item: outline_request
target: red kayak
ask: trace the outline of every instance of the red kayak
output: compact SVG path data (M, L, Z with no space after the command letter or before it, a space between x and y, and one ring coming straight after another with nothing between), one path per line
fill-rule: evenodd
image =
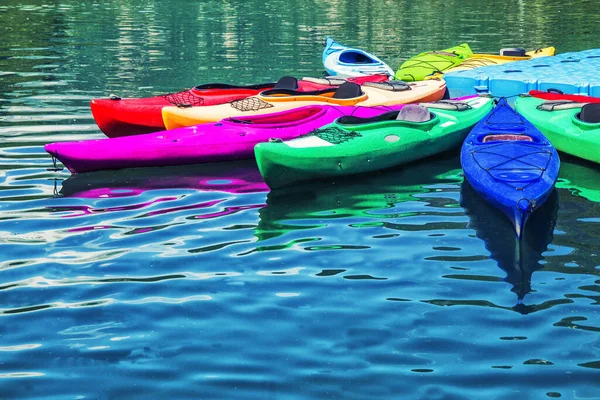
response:
M573 94L565 94L561 91L554 89L550 89L547 91L531 90L528 94L534 97L546 100L560 100L571 101L581 103L600 103L600 97L591 97L583 95Z
M256 95L262 91L276 88L306 91L322 90L332 86L338 86L346 81L340 78L305 78L301 80L291 77L283 77L276 83L269 83L247 86L236 86L224 84L209 84L201 85L185 91L146 98L130 98L124 99L113 95L109 98L93 99L90 105L93 116L100 129L109 137L117 137L148 133L165 130L161 110L165 106L191 107L217 105ZM386 74L348 78L347 80L361 84L365 82L380 82L390 79Z

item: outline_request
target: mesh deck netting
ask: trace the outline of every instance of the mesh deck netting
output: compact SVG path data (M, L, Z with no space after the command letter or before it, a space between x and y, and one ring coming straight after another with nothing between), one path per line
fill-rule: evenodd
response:
M257 111L263 109L275 107L273 105L258 98L254 97L250 97L248 98L234 101L230 102L231 107L239 111Z
M316 136L321 139L333 144L340 144L362 136L360 133L353 131L347 131L343 129L336 127L327 127L329 128L317 129L307 134L302 136L303 137Z
M182 105L200 106L204 105L204 98L194 95L189 91L183 91L181 92L168 94L160 96L167 100L172 104L177 106Z

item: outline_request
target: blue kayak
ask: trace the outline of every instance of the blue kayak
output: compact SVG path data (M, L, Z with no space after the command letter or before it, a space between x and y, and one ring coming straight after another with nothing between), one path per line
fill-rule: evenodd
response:
M380 74L394 75L394 71L386 64L377 57L363 50L354 48L347 47L336 42L331 38L327 36L324 50L322 55L322 59L325 69L329 75L334 76L341 75L339 76L351 77Z
M507 216L514 225L518 238L521 238L524 226L530 215L544 203L552 191L558 176L560 161L556 150L540 131L510 107L505 99L500 99L495 108L473 128L463 144L461 152L461 162L465 177L477 193Z

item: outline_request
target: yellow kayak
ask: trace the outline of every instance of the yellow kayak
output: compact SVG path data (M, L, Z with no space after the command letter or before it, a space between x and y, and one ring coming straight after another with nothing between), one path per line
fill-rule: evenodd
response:
M526 52L525 51L523 56L517 55L484 54L479 54L475 53L460 64L444 71L444 73L454 72L464 70L468 70L491 65L497 65L515 61L522 61L545 56L553 56L555 52L555 47L547 47ZM442 77L442 74L437 74L429 78L429 79Z
M183 108L171 106L162 108L163 121L168 130L186 126L191 126L209 122L213 122L232 117L267 114L315 104L340 106L372 106L402 104L416 102L430 102L442 99L446 90L446 83L440 79L424 81L407 83L399 81L373 82L365 83L361 86L355 83L347 82L338 87L310 92L302 92L285 89L279 89L267 90L257 95L223 104L210 106Z

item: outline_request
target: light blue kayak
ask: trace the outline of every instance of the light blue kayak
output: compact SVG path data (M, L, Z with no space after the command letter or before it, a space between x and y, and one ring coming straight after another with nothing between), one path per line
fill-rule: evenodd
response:
M354 48L347 47L336 42L331 38L327 36L324 50L322 56L324 67L328 74L332 76L339 76L351 77L380 74L394 75L394 71L386 64L377 57L363 50Z

